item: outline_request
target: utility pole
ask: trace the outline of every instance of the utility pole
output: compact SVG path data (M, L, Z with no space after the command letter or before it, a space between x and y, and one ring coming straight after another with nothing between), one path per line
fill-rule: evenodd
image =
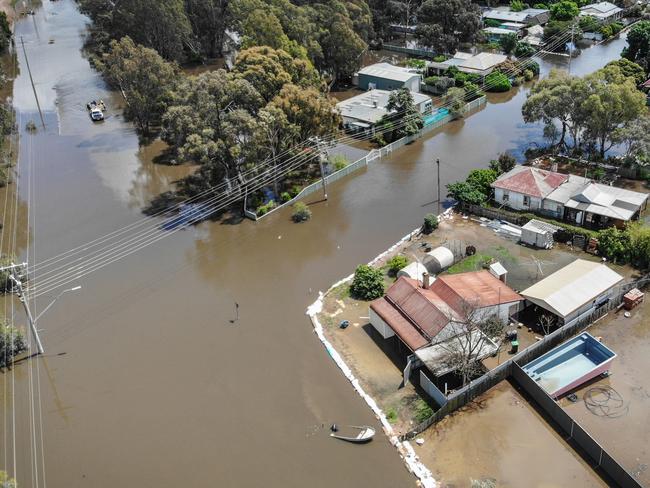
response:
M30 65L28 59L24 42L22 35L21 38L21 43L23 50L30 80L39 113L43 128L44 129L46 128L43 115L37 93L31 71Z
M441 215L440 214L440 197L441 199L440 190L440 162L439 158L436 159L437 171L437 216Z
M324 198L326 200L328 199L326 179L324 172L324 167L323 163L325 158L328 156L327 149L321 149L322 142L318 139L317 143L319 150L318 158L321 176Z
M15 286L17 291L17 295L22 303L26 313L31 331L37 344L38 354L43 354L44 350L28 303L23 291L22 280L19 273L20 269L28 267L26 263L16 265L13 263L9 266L0 268L0 271L10 271L9 278Z

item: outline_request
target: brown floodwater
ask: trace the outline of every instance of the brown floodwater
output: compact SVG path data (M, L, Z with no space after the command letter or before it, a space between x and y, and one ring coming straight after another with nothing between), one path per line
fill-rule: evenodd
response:
M384 435L361 447L336 442L327 435L329 423L378 425L313 334L304 309L324 289L419 224L423 215L433 209L435 156L442 158L442 184L460 177L505 150L522 151L530 138L541 138L541 128L524 126L519 112L526 89L492 97L486 109L402 150L329 188L330 201L311 204L313 219L304 225L291 224L289 211L281 211L259 222L207 223L172 235L131 256L66 286L82 285L82 290L62 296L38 322L47 353L2 375L3 434L0 461L24 488L46 485L53 487L176 486L374 486L391 487L412 486L414 482ZM151 163L162 147L141 148L133 127L120 116L120 99L109 91L81 53L87 20L77 12L74 0L50 2L16 23L17 37L23 36L47 126L33 134L25 133L25 123L39 119L22 52L13 95L21 133L18 219L21 227L13 252L36 263L141 219L144 204L190 170ZM624 43L619 40L584 52L573 64L575 73L592 71L618 55ZM109 107L105 123L91 124L85 109L86 101L103 98ZM57 296L58 289L32 304L36 316ZM25 324L18 302L5 301L5 312L15 311L16 323ZM235 302L239 303L240 319L233 323ZM38 400L32 410L30 390ZM38 269L30 282L39 283ZM7 206L4 220L14 213Z

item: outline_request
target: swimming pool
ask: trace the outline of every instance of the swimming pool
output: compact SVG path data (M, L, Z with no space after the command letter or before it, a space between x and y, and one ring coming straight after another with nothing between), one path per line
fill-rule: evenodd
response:
M427 126L432 124L442 119L449 114L449 110L445 108L440 108L434 113L424 117L424 125Z

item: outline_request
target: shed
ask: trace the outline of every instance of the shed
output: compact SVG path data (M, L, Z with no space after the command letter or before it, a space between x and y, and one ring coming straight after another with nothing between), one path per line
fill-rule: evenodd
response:
M421 74L410 69L397 66L387 63L378 63L362 68L358 73L358 85L360 89L367 90L371 89L392 90L407 88L413 92L420 92Z
M543 249L551 249L554 243L553 235L560 229L558 226L545 222L533 219L522 227L521 242L528 245Z
M577 259L570 264L552 274L520 293L528 301L558 317L565 324L592 312L607 303L614 295L614 288L623 281L623 277L604 264L581 259Z
M423 262L429 273L433 274L437 274L445 270L454 264L454 256L453 252L444 246L441 246L434 249L425 255Z
M505 267L499 262L495 262L490 265L489 268L490 273L504 283L508 282L507 281L507 271Z

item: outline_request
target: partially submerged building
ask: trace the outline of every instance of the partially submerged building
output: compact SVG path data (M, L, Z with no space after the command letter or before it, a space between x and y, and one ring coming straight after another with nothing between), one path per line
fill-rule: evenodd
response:
M450 67L454 66L460 71L465 73L478 75L484 77L491 73L496 68L507 60L507 56L502 54L490 53L485 52L476 54L457 52L453 57L442 62L429 62L427 65L429 75L443 75Z
M592 313L609 302L614 296L616 287L622 283L623 277L603 263L578 259L521 292L521 294L531 306L536 307L557 318L557 325L568 324Z
M393 65L389 63L382 62L367 66L361 69L357 74L357 79L358 87L363 90L370 90L375 89L392 91L397 89L406 88L414 92L419 92L422 78L420 73L412 69Z
M614 225L621 228L626 222L638 219L641 213L646 209L648 194L597 183L590 179L575 175L569 175L527 166L517 166L497 179L493 184L495 203L517 210L531 211L584 227L597 229Z
M376 89L358 95L338 103L336 106L342 118L343 127L347 130L353 132L357 131L370 130L389 112L387 107L391 91ZM432 101L429 95L411 92L416 108L424 115L431 113L432 109Z
M506 7L487 10L482 14L483 20L490 20L502 22L515 22L526 26L539 25L544 25L550 20L550 11L547 9L541 9L529 8L515 12Z
M580 16L590 16L605 24L613 22L622 18L623 14L623 9L612 3L605 1L602 2L590 4L580 8Z

